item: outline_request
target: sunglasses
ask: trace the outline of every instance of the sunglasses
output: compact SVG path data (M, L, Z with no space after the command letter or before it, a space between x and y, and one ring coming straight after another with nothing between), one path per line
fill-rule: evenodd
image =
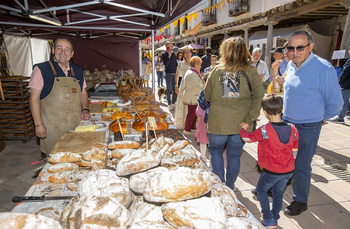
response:
M286 47L288 52L294 52L295 48L298 52L300 52L304 51L305 48L311 44L310 42L309 44L308 44L304 46L296 46L298 47L288 46Z

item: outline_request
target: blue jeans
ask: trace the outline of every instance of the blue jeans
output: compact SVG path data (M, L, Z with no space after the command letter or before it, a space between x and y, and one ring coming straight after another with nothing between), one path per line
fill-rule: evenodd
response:
M298 151L297 157L295 163L295 168L293 180L293 186L294 194L293 199L298 202L307 203L310 189L311 181L311 165L312 159L315 153L323 121L318 122L297 124L293 123L298 131L299 132ZM287 120L283 120L287 122Z
M342 89L342 95L344 102L344 104L342 109L339 114L339 117L344 118L347 112L349 106L350 90L350 89Z
M270 220L275 220L277 221L280 217L279 213L282 208L283 200L283 193L287 183L290 178L292 177L293 173L276 175L263 172L260 177L256 189L257 193L262 210L261 211L263 215L263 219L267 221ZM270 206L268 197L267 192L272 187L273 199L272 208L270 211Z
M175 104L177 97L177 95L175 91L175 73L166 73L166 86L167 88L166 92L168 105ZM171 96L171 91L172 93L172 99Z
M218 175L222 182L232 189L234 189L234 184L237 178L239 172L240 166L240 154L243 147L244 143L241 139L239 134L231 135L226 135L208 134L209 144L210 157L212 165L213 171L216 175ZM227 162L226 179L225 183L225 172L224 168L223 151L226 144Z
M157 71L158 81L158 87L161 85L163 85L163 71Z

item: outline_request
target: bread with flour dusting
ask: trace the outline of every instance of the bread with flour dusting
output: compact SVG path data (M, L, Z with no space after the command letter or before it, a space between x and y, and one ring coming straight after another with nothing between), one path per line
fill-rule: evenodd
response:
M131 202L133 198L133 194L129 188L129 183L128 179L120 177L116 175L115 171L104 169L100 169L102 170L98 170L90 172L83 178L81 180L78 184L78 192L80 197L89 196L98 196L111 197L115 198L122 204L127 207Z
M211 181L209 173L205 171L197 169L192 169L184 167L176 167L162 173L157 173L152 176L148 181L144 189L144 197L146 201L153 202L169 202L185 200L201 197L210 191L211 185Z
M227 217L233 217L237 215L237 213L238 201L236 196L232 189L231 190L228 186L221 184L216 184L211 187L211 198L218 198L218 199L223 205L225 209Z
M85 196L78 199L74 200L69 203L62 213L61 219L63 227L68 229L83 228L115 229L120 228L126 228L131 225L132 221L132 217L129 211L121 204L117 198L102 196Z
M23 229L27 228L44 229L51 228L58 229L62 229L62 227L59 222L51 218L46 217L41 215L30 214L24 213L18 213L2 212L4 213L0 213L0 228L3 229L18 229L16 228Z
M137 222L133 222L133 224L128 228L131 229L165 229L175 229L177 228L170 225L170 224L164 221L165 222L155 222L143 221L139 221Z
M164 222L164 220L162 212L161 207L150 203L145 202L142 195L135 197L129 208L129 210L133 218L133 222L145 221L154 222Z
M153 169L152 169L132 175L129 179L129 181L130 189L134 192L139 194L143 194L144 190L145 187L148 182L149 179L154 176L155 173L162 173L168 170L167 168L163 167L157 167Z
M78 154L70 152L58 152L58 153L51 155L48 159L49 162L52 163L68 163L77 162L82 160L82 156Z
M161 160L161 153L158 151L139 149L125 155L119 162L117 166L117 175L120 176L124 176L132 174L150 169L155 167L159 165Z
M214 199L207 197L202 197L196 199L184 201L167 203L162 205L163 216L168 223L178 228L190 228L211 229L226 228L227 219L223 205L216 199Z
M49 167L47 170L49 173L53 173L67 171L73 171L79 168L79 166L75 164L71 163L59 163L61 164L56 164Z
M260 223L256 220L255 221L246 219L247 218L234 217L228 218L227 229L237 229L235 228L244 229L264 229L265 227Z
M112 150L115 149L123 149L138 148L140 147L140 143L135 141L116 141L118 142L113 142L108 145L108 148Z

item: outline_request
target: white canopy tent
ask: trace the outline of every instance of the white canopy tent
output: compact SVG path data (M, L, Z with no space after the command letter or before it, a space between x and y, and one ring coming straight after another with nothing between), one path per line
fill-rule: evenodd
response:
M283 38L286 40L288 40L293 32L300 30L308 31L312 36L315 44L313 52L323 58L330 60L331 55L330 54L330 50L331 46L332 38L331 36L324 36L319 34L314 31L307 25L301 25L303 26L298 26L286 28L273 29L273 43L272 47L276 47L277 39L279 38ZM253 49L259 46L261 49L265 43L266 46L267 38L267 31L258 31L253 34L249 39L249 47L253 45Z
M4 42L2 47L5 51L6 56L10 69L11 75L15 75L30 76L32 72L32 68L35 64L49 60L50 56L50 51L51 51L48 40L34 38L20 37L8 35L4 34Z

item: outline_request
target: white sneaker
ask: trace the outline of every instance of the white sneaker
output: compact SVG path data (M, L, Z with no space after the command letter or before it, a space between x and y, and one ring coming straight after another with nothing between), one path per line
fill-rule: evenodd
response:
M193 132L184 130L183 133L183 134L188 135L194 135L194 133Z

